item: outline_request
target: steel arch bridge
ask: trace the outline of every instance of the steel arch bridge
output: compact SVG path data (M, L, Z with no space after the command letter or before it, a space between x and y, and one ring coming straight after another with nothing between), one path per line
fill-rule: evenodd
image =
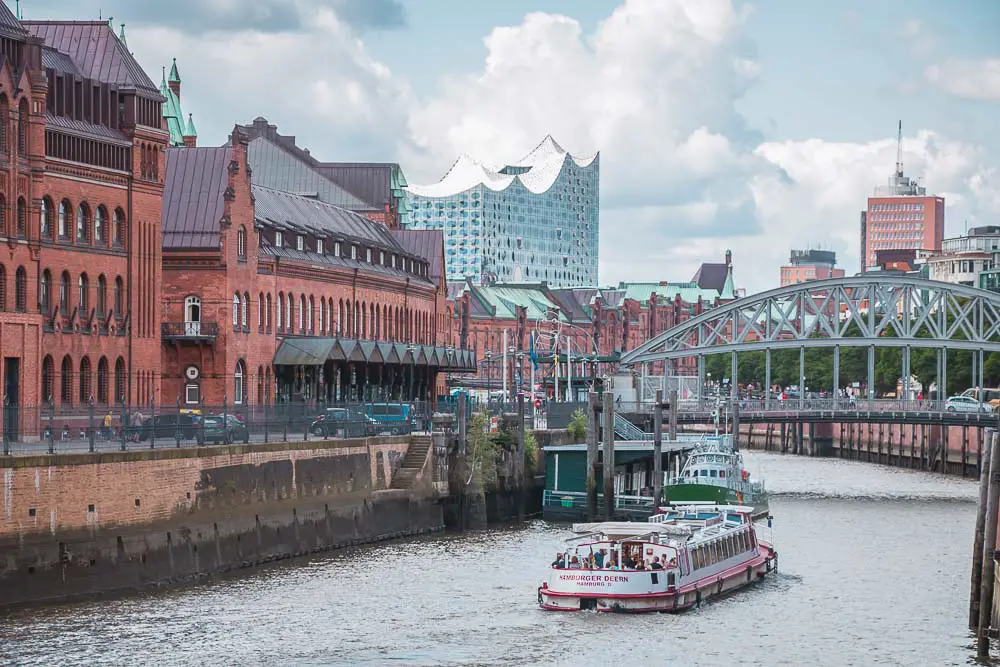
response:
M909 379L911 347L938 349L938 380L946 382L947 358L941 351L948 349L973 350L973 377L981 384L984 352L1000 352L1000 294L965 286L911 277L873 274L802 283L745 297L705 312L662 333L622 356L622 365L639 367L651 362L697 357L699 378L703 376L705 354L732 353L732 376L735 381L738 352L764 351L768 384L770 377L770 351L782 349L800 349L800 365L806 348L834 348L834 382L839 376L839 351L841 347L868 347L869 389L873 387L875 347L901 347L904 383Z

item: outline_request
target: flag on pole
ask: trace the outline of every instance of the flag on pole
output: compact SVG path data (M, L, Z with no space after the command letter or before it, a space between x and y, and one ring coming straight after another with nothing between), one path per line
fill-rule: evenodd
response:
M537 359L534 347L534 332L529 332L529 354L532 364L537 371L538 367Z

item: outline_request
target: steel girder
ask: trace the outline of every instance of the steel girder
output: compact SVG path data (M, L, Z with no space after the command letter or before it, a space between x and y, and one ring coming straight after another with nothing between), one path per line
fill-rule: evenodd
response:
M912 277L863 275L793 285L742 298L705 312L662 333L622 356L621 364L629 365L708 354L774 349L846 346L951 348L1000 352L1000 294L975 288Z

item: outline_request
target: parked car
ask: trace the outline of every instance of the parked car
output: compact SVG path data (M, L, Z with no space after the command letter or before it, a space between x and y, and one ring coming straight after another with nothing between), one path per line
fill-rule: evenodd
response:
M173 413L166 413L147 418L143 422L140 436L140 440L148 440L152 435L156 438L176 438L178 434L181 440L196 440L202 442L200 430L201 417L197 414Z
M245 442L249 440L249 432L247 426L234 415L210 415L203 418L202 422L203 430L201 436L201 442L217 443L222 442Z
M992 412L989 404L981 403L972 397L966 396L952 396L947 399L945 406L945 410L949 412L982 413L987 413Z
M364 437L377 435L379 431L379 425L377 421L369 416L348 408L328 408L313 421L309 430L316 436Z
M379 426L379 432L388 431L391 435L408 434L417 427L416 417L412 410L410 405L401 403L375 403L366 406L367 415L377 422Z

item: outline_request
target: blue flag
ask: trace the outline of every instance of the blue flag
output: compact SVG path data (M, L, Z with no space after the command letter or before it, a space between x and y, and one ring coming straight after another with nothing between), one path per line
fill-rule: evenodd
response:
M534 333L529 331L529 355L535 369L538 370L538 365L537 358L535 353L534 344ZM532 392L534 389L532 387Z

